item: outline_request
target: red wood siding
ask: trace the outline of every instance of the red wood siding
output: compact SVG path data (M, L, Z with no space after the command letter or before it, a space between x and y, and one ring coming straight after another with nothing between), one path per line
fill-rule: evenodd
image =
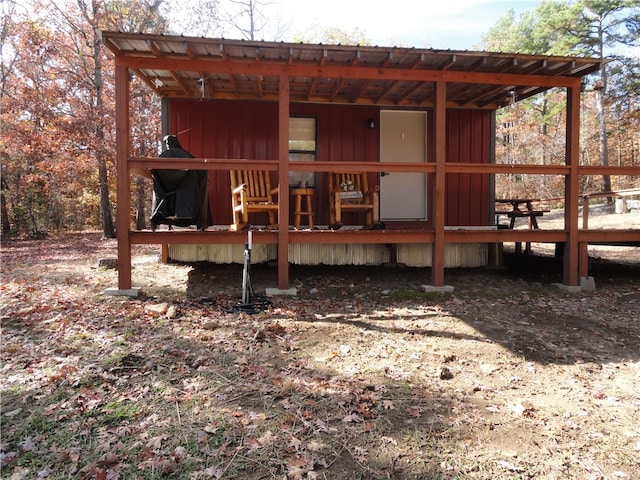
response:
M447 163L490 163L490 126L491 112L482 110L468 110L448 109L447 114ZM489 219L489 175L483 174L448 174L446 185L446 225L486 225Z
M186 99L173 99L169 101L168 122L170 133L177 134L182 145L196 157L278 160L278 106L275 102L205 101ZM291 104L291 115L312 116L317 117L317 159L325 161L379 161L379 108L374 106L355 106L324 104ZM447 162L489 162L490 112L475 110L447 110ZM489 215L489 180L487 175L448 174L447 179L447 202L446 225L486 225ZM228 172L210 172L210 203L214 225L231 224L230 187ZM315 223L321 225L329 224L328 176L320 172L316 179L316 194L313 201ZM428 128L429 161L432 161L434 144L429 111ZM345 223L361 223L365 220L354 213L345 216ZM378 184L378 175L370 174L369 185ZM266 214L264 219L256 218L257 223L267 223ZM375 128L369 128L369 119L375 121ZM275 174L271 180L275 185Z
M181 144L196 157L241 159L278 160L278 132L277 128L278 108L276 103L227 101L204 101L185 99L173 99L169 105L169 123L170 133L177 133ZM213 171L209 173L209 195L212 220L215 225L232 224L229 172ZM267 223L266 213L263 219L257 219L263 223ZM275 173L271 179L275 186Z

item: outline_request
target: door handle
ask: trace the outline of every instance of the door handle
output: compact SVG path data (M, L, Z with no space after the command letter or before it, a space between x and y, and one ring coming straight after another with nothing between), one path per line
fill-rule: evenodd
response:
M389 175L391 174L388 172L381 172L380 175L382 177Z

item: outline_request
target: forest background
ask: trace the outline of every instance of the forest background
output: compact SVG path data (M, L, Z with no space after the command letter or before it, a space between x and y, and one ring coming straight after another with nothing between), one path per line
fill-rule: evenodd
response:
M1 78L0 91L1 230L3 238L101 228L103 238L114 238L115 164L115 113L112 59L100 39L103 30L235 38L353 44L369 44L366 33L355 27L350 33L330 26L285 25L279 17L270 14L276 1L258 0L229 0L224 7L216 0L0 0L2 15L0 35ZM640 166L640 59L637 54L640 43L640 0L590 0L566 1L544 0L535 9L517 16L511 9L484 36L478 50L542 54L607 57L600 72L587 79L583 88L580 157L581 164ZM564 163L565 92L561 90L551 90L523 102L514 97L512 104L497 113L496 163ZM160 100L134 76L131 99L133 156L156 156L160 150ZM564 194L564 179L522 175L496 177L496 195L556 198ZM606 191L640 186L640 175L620 177L582 177L581 192ZM136 179L133 204L136 228L147 227L152 184L145 179ZM304 36L289 32L305 30ZM430 45L411 45L426 49Z

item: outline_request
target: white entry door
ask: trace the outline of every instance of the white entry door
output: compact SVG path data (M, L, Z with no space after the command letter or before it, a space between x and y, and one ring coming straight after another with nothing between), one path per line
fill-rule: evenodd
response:
M426 112L406 111L382 111L380 121L380 161L385 162L426 162ZM382 221L405 220L427 220L427 199L426 174L397 172L382 172L380 180L380 215Z

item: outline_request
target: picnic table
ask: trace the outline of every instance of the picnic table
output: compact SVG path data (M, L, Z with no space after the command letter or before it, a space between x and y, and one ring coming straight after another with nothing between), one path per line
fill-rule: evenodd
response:
M496 209L496 216L506 215L510 220L508 229L513 229L517 218L528 218L528 229L540 229L536 218L542 216L550 211L547 209L538 209L534 207L534 203L540 202L540 199L534 198L509 198L505 199L496 199L496 204L502 205L511 205L511 210ZM526 242L526 253L530 253L531 247L530 242ZM519 241L516 245L516 250L519 254L521 248Z
M497 199L495 203L503 205L511 205L511 210L496 210L496 214L506 214L510 219L509 229L514 229L516 218L528 218L529 229L539 229L537 218L550 211L546 209L537 209L532 205L535 203L540 202L540 199L524 198L517 198L515 199Z

